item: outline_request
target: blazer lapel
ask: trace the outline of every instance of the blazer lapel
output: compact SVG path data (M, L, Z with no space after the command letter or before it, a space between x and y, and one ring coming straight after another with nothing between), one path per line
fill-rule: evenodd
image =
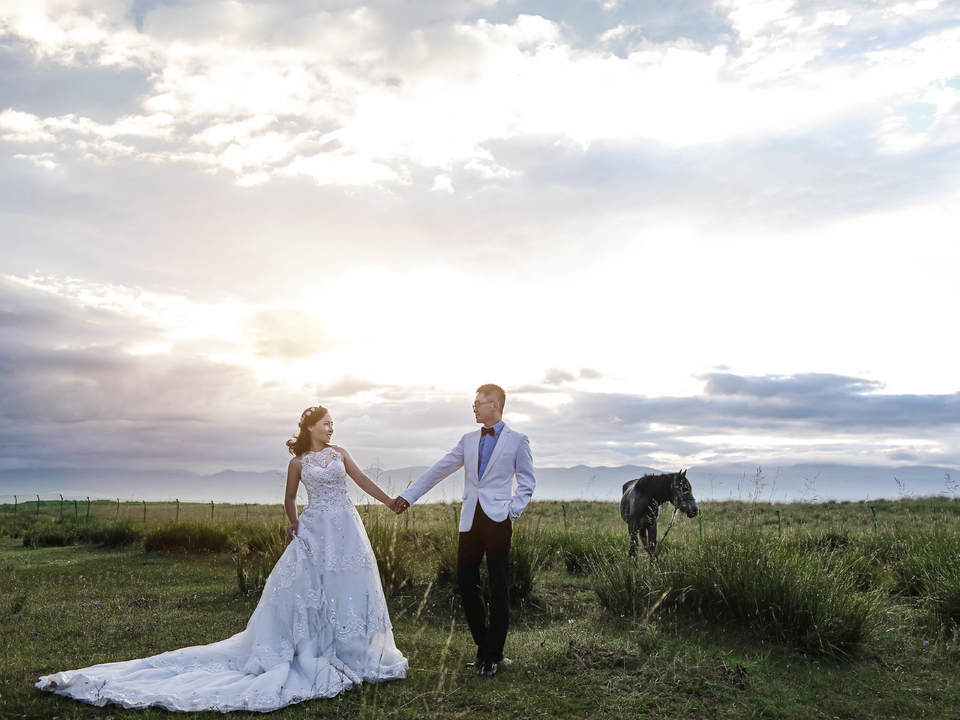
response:
M491 455L484 469L483 477L486 476L502 452L509 433L511 432L505 423ZM479 439L477 444L478 452L478 458L479 456ZM482 477L479 479L482 481Z
M467 443L467 453L468 471L476 478L478 473L480 430L470 434L469 440Z

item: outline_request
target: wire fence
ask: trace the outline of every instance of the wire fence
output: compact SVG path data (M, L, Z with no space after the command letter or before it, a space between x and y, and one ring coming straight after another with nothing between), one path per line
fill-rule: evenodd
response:
M225 502L210 501L205 502L173 500L112 499L71 496L67 497L59 493L35 493L31 495L0 495L0 517L19 517L60 522L85 522L90 521L111 522L130 521L150 525L177 522L197 522L230 523L234 522L273 523L287 520L286 509L283 503ZM448 510L422 507L406 511L399 520L405 528L415 526L419 514L423 520L450 512L455 525L459 520L459 505ZM376 503L357 503L357 510L364 519L390 512ZM297 496L298 513L304 509L306 497Z
M29 495L0 495L0 517L17 517L43 519L59 522L134 522L145 525L179 522L234 523L238 522L271 523L286 522L286 510L282 503L235 502L125 499L115 498L67 497L59 493L36 493ZM954 498L930 497L876 502L777 505L766 503L727 501L701 503L701 512L692 524L694 533L699 536L732 523L758 522L780 535L788 531L836 526L857 527L878 532L884 527L934 517L960 519L960 500ZM535 501L528 506L523 522L538 528L572 532L598 528L618 532L625 527L615 503L591 501ZM438 524L458 526L461 507L459 502L417 504L396 520L405 528ZM394 517L391 511L377 504L358 504L357 509L364 521ZM303 510L305 498L298 498L298 512Z
M168 501L152 501L115 498L110 499L83 497L65 497L60 493L48 494L0 496L0 513L11 515L41 516L61 520L83 521L88 520L117 521L138 521L146 524L176 521L274 521L287 517L283 504L236 503L224 502L181 502L178 498Z

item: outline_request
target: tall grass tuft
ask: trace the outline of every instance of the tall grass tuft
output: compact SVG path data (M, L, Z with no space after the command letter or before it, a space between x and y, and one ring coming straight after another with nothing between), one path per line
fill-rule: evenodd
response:
M129 520L121 520L116 522L104 523L94 527L88 535L90 541L103 547L112 548L125 547L142 540L142 530Z
M929 605L932 618L950 632L956 633L960 628L960 567L956 563L930 578L929 585L933 590L929 597Z
M227 527L192 521L166 523L151 529L145 535L144 546L147 551L160 551L179 550L190 553L217 552L227 552L231 549L230 534Z
M754 531L736 531L695 543L673 547L652 565L644 559L635 562L623 556L610 556L596 560L591 571L592 584L601 604L612 613L634 617L648 613L655 602L660 602L663 610L685 613L719 622L732 622L775 639L793 643L804 651L831 656L847 656L865 641L878 621L878 592L858 592L857 579L843 558L826 551L801 550L797 545L779 542Z
M510 603L514 605L521 605L534 594L539 576L547 559L544 543L541 538L542 532L519 523L513 533L508 571L508 591ZM449 593L457 589L457 559L458 533L452 532L444 535L438 544L435 583L438 588L445 588ZM490 594L488 574L485 561L481 566L481 584L485 597L489 598Z
M32 548L62 546L81 544L99 545L105 547L123 547L139 541L141 534L140 530L129 521L107 522L93 520L89 521L83 520L79 521L69 520L60 521L47 518L38 518L12 526L7 526L7 531L14 537L20 537L23 546Z
M890 540L895 550L891 564L895 580L894 591L906 597L916 598L919 604L927 608L927 619L933 624L938 624L949 630L960 625L960 531L941 527L897 531Z
M36 522L32 527L22 530L22 546L31 548L67 546L80 543L77 524L71 523L63 523L52 521Z
M525 523L520 523L513 533L510 555L509 572L509 593L512 604L520 604L530 598L534 593L538 579L546 560L541 539L541 532Z
M593 530L595 531L567 532L560 533L556 539L557 551L568 573L575 575L584 575L588 573L591 567L598 558L622 552L628 542L626 533L619 535L613 533Z
M366 529L377 563L384 592L389 595L395 593L412 582L417 558L411 533L402 529L402 520L397 516L381 518L379 514L368 521Z
M236 528L231 535L232 557L235 567L238 590L241 595L251 596L260 594L271 571L289 544L285 525L268 523L242 526Z
M32 530L40 523L48 524L52 521L48 517L40 518L32 515L24 514L16 515L0 516L0 536L10 537L16 539L20 539L28 532Z

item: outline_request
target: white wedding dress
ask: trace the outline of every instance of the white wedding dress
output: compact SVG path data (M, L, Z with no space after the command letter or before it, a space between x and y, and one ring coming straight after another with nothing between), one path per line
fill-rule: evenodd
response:
M107 663L40 677L36 687L100 706L113 702L128 708L155 706L177 711L217 710L223 712L238 710L269 711L312 698L331 697L364 681L374 682L405 677L408 661L396 648L375 557L360 517L346 493L346 472L340 454L330 447L302 455L301 480L309 492L309 502L299 518L299 529L269 575L259 601L243 632L211 644L184 648L141 659Z

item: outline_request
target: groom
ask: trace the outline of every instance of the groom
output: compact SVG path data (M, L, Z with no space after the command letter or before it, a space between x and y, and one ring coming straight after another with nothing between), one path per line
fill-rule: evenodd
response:
M473 638L477 646L476 667L481 676L494 677L502 660L508 624L508 565L513 521L520 516L532 496L535 485L533 462L527 435L511 430L501 419L505 401L505 391L497 385L485 384L477 388L473 411L481 429L463 435L456 447L424 473L396 498L392 507L395 512L401 513L439 482L461 467L465 468L464 494L459 526L458 563L458 582L463 606ZM490 621L486 622L486 610L480 584L480 564L485 553L491 589ZM516 493L511 489L514 475L517 479Z

